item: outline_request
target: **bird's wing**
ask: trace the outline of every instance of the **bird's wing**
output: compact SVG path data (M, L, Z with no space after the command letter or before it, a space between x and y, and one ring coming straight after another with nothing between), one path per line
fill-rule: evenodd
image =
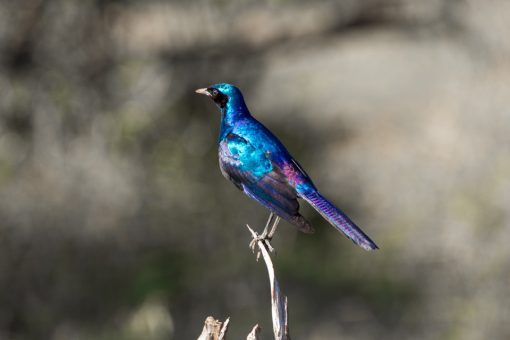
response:
M295 189L290 185L287 178L278 164L272 160L271 154L265 150L258 149L246 139L234 133L230 133L220 143L219 151L220 165L223 174L248 195L284 218L288 219L298 215L299 206Z

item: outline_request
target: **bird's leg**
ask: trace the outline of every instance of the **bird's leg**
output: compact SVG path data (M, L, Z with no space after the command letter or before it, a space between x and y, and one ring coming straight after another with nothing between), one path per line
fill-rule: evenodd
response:
M271 212L265 226L263 231L261 235L259 235L265 239L269 235L270 231L269 232L269 227L274 224L274 221L273 221L275 217L278 218L275 214ZM272 227L271 230L272 232Z
M267 246L266 239L268 234L269 226L274 222L272 222L275 215L271 212L261 235L256 234L258 235L257 236L253 238L249 245L249 246L254 253L256 245L259 240L263 241ZM273 249L272 246L271 248L267 248L269 249Z
M274 252L274 248L271 246L270 242L275 233L280 220L280 217L271 212L267 221L264 229L261 235L259 235L253 239L250 243L250 248L254 251L256 244L259 240L262 241L270 252Z
M267 235L266 239L271 240L275 233L278 225L280 221L280 217L278 216L277 215L273 223L271 229Z

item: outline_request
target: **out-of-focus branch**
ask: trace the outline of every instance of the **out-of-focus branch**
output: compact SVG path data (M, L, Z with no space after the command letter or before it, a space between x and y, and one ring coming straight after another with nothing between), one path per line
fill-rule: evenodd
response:
M275 277L273 264L270 256L263 241L259 239L257 233L250 228L249 225L246 225L255 240L257 238L257 244L265 262L269 277L271 293L272 315L274 336L276 340L290 340L288 324L287 303L287 298L282 293L278 282Z
M228 326L230 318L227 318L223 323L211 316L206 318L203 330L201 334L197 340L226 340L226 333L228 329Z
M258 324L256 325L255 325L250 333L248 334L247 339L248 340L258 340L260 339L259 336L261 328Z

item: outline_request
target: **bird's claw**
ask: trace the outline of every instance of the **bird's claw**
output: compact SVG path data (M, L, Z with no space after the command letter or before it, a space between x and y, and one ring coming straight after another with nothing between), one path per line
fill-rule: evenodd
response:
M255 253L255 249L258 245L262 247L265 247L268 252L272 252L276 253L275 249L274 249L270 243L276 231L277 226L279 222L280 218L272 213L271 213L263 231L260 235L252 229L247 225L246 225L253 237L249 245L249 246L253 253ZM261 253L261 248L259 248L257 252L257 262L259 258ZM261 246L259 242L261 242Z
M274 252L275 250L270 243L272 239L272 235L268 235L268 234L267 230L263 230L265 231L260 235L259 236L256 232L254 237L251 241L249 245L249 246L253 253L255 253L255 249L259 241L263 242L262 243L266 248L269 252ZM260 254L261 253L258 253L257 258L257 260Z

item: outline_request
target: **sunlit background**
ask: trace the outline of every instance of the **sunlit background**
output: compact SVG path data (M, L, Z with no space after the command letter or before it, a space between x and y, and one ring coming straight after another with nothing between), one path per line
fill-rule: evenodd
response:
M200 334L205 316L231 317L230 339L243 339L256 322L263 326L263 339L271 339L269 288L265 268L248 249L250 238L245 223L261 230L268 213L223 179L218 168L216 143L220 114L210 100L194 93L194 89L220 82L232 82L242 89L252 113L280 137L325 195L348 213L382 248L375 253L365 252L339 234L308 206L303 213L317 228L317 234L305 236L283 222L274 240L276 273L289 300L290 335L297 339L510 339L510 24L510 2L474 0L210 1L17 0L0 2L0 339L194 339Z

